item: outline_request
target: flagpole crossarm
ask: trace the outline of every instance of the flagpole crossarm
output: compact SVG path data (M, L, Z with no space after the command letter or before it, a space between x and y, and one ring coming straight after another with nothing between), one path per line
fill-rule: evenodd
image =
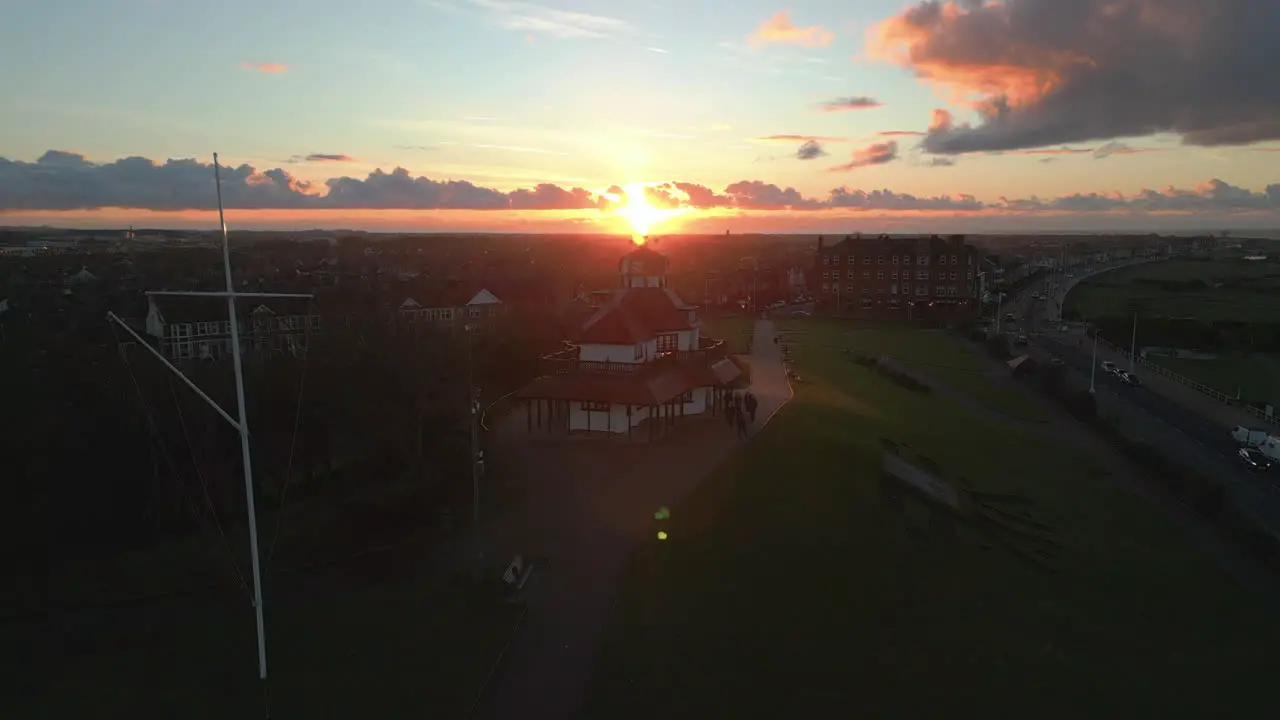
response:
M108 312L107 319L116 323L132 336L136 341L156 357L165 367L171 371L208 404L225 420L239 432L242 428L241 423L234 419L215 401L210 397L148 342L129 326L118 316L113 312Z
M301 299L314 299L314 294L286 293L267 293L220 291L172 291L161 290L157 291L144 291L146 296L168 296L173 297L178 296L201 297L234 298L278 298Z

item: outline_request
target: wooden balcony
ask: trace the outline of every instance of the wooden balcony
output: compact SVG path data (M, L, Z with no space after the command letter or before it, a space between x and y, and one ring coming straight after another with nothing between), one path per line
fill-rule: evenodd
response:
M684 364L709 364L727 356L725 340L701 337L699 349L695 350L665 352L646 362L634 362L583 361L578 359L579 349L576 345L567 345L563 350L541 357L541 375L584 373L650 375Z

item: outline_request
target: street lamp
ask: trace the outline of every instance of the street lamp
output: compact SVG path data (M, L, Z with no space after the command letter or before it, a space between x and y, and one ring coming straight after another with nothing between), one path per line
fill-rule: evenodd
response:
M483 545L480 541L479 533L480 515L480 470L483 459L482 452L479 448L479 435L480 389L475 385L474 376L473 347L477 326L468 323L464 328L467 335L467 361L470 421L470 464L473 494L472 492L473 529L476 539L478 559L483 563Z
M1096 383L1095 385L1097 362L1097 352L1099 333L1096 328L1094 332L1092 355L1089 393L1092 395L1096 393Z

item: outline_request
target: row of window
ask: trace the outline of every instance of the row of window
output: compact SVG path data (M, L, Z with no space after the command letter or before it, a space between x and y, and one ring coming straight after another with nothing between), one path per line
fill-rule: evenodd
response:
M165 353L168 357L178 360L201 359L220 359L231 355L231 339L220 338L207 340L175 340L166 344ZM290 335L276 335L269 338L257 340L247 340L242 347L245 352L280 352L285 351L296 352L307 349L305 337Z
M430 308L428 309L406 309L400 311L401 315L413 321L424 321L431 322L438 321L447 322L452 321L457 317L464 317L461 312L455 313L455 308ZM472 319L478 319L486 315L482 306L472 306L467 311L466 316ZM499 306L489 305L487 315L489 317L497 317L499 313Z
M874 294L904 295L929 296L929 287L928 283L915 284L904 284L900 287L896 282L887 287L881 286L874 288ZM957 296L961 294L961 286L953 285L934 285L934 296ZM841 288L839 282L822 284L822 293L841 293ZM844 294L855 294L859 289L853 284L847 284L844 288ZM862 295L873 295L873 290L871 286L862 285L860 291Z
M947 272L943 271L938 271L935 278L941 280L949 279L954 281L958 279L958 272L954 271ZM912 279L910 270L902 270L900 278L898 269L891 272L891 279L896 280L901 279L906 280ZM823 279L840 280L840 270L823 270ZM915 276L916 280L926 281L932 278L929 270L917 270ZM886 271L881 270L876 272L876 279L882 281L886 279ZM851 269L846 272L846 278L854 281L856 271ZM871 271L865 269L862 273L862 279L871 279ZM971 281L973 277L973 270L966 273L965 279Z
M858 256L850 255L824 255L822 261L824 265L832 264L837 265L842 263L855 264ZM900 264L907 265L912 264L912 255L908 254L900 255L889 255L890 264L896 265ZM943 254L938 256L938 264L945 265L959 265L959 255L953 254L949 255ZM930 265L930 255L916 255L915 265ZM886 255L876 255L876 264L882 265L886 264ZM872 255L862 255L862 264L867 265L872 263ZM973 254L966 254L966 264L973 265ZM842 257L847 259L842 261Z
M218 335L229 335L231 331L230 321L203 321L191 323L175 323L167 326L167 332L171 337L182 338ZM309 327L317 330L320 326L320 316L286 316L266 318L256 317L252 319L251 327L256 330L300 330Z
M591 401L582 401L580 405L581 411L594 412L606 412L610 410L611 404L607 402ZM678 402L689 403L693 402L693 390L687 390L679 397ZM673 401L677 400L673 397Z

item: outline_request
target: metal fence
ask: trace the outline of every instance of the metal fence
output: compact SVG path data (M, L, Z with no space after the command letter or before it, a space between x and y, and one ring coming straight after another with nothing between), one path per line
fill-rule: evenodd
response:
M1185 376L1167 369L1138 355L1134 360L1135 365L1142 367L1146 370L1184 385L1227 405L1238 407L1251 415L1272 426L1280 427L1280 419L1274 415L1268 416L1261 410L1252 406L1239 404L1238 397L1230 395ZM1118 346L1099 336L1099 343L1125 358L1129 358L1130 354L1129 350Z

